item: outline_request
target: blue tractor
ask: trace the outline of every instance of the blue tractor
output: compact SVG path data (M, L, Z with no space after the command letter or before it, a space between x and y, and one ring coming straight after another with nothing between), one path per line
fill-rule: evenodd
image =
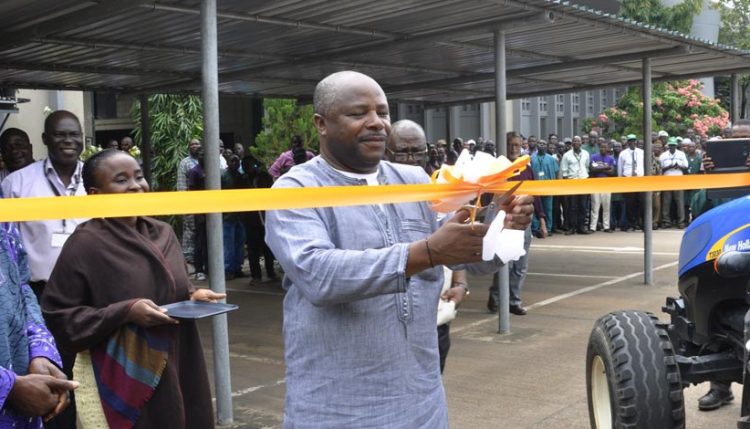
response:
M680 247L678 297L669 297L662 309L670 318L669 323L660 322L655 315L640 311L618 311L603 316L596 322L589 339L586 368L589 414L592 428L644 428L664 429L685 427L685 414L682 388L709 380L743 383L743 390L739 428L750 428L750 381L748 372L750 338L750 197L742 197L713 209L700 216L686 230Z

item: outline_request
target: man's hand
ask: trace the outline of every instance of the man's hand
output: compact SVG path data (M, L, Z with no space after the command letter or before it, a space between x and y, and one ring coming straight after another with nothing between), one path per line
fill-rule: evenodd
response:
M548 231L545 218L540 218L540 232L541 238L545 238L548 237Z
M490 226L479 223L467 223L470 217L468 210L459 210L453 217L428 238L433 265L450 265L462 263L481 261L483 238Z
M705 156L702 160L703 169L706 171L710 171L714 169L716 167L715 166L711 158L707 156ZM747 162L749 167L750 165L750 158L748 158Z
M500 207L506 214L504 221L505 228L521 230L525 230L531 222L534 211L534 197L529 195L514 195L512 199L505 203L500 205Z
M63 380L47 375L30 374L25 376L18 376L8 396L9 403L21 414L28 417L35 417L44 416L45 420L48 420L61 412L68 404L68 392L77 388L80 384L74 381Z
M167 311L159 307L152 301L148 299L140 299L131 307L126 320L142 327L149 327L167 324L179 324L177 320L173 319L166 314Z
M191 300L195 301L199 301L215 303L219 301L218 300L226 298L225 292L220 294L215 292L210 289L204 288L200 288L195 290L191 296Z
M466 287L458 285L460 286L453 286L449 289L444 292L441 296L442 299L446 301L452 301L455 303L455 307L458 308L466 295Z

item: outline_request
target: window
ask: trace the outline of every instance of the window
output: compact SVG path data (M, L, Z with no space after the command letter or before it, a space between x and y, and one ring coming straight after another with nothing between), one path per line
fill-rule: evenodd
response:
M560 133L563 131L563 118L558 117L557 120L557 130L554 131L559 134Z
M604 107L608 106L608 103L607 90L601 90L600 94L601 98L601 106Z
M573 118L573 134L577 134L579 129L579 119L577 118Z
M539 97L539 108L540 112L546 112L548 108L548 104L547 99L546 97Z
M541 117L540 120L540 135L544 136L548 135L547 126L547 121L546 117Z
M564 113L565 107L565 96L563 95L557 95L556 98L556 112L561 114Z
M571 98L572 104L571 108L573 113L576 114L580 113L580 95L576 93L577 94L573 94Z
M593 115L594 111L594 97L593 92L587 90L586 94L587 106L586 105L588 115Z
M530 99L526 98L525 98L521 100L521 110L524 112L529 112L531 109L531 103Z

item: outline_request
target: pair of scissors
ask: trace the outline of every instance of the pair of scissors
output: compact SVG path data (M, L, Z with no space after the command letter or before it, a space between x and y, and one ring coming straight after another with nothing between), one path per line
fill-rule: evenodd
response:
M496 194L493 198L491 202L487 207L487 211L484 222L487 224L491 223L495 218L500 209L501 206L507 204L510 200L517 189L522 185L524 181L519 181L519 182L509 189L509 190L502 194Z
M496 194L493 198L490 204L484 207L477 205L465 205L461 208L470 211L470 217L471 223L474 223L477 215L486 211L485 219L484 223L491 223L498 213L500 206L506 204L510 199L515 191L522 185L523 181L520 181L503 194ZM477 201L479 204L480 199L478 195Z

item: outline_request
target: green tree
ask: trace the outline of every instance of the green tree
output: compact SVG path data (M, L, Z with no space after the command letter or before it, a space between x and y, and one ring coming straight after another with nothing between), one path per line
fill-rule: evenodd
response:
M718 100L707 97L701 93L702 83L696 80L658 83L653 85L652 130L666 130L671 135L684 135L687 128L693 128L697 134L706 136L717 135L727 126L729 117L728 112L720 106ZM643 113L643 104L640 87L631 87L617 103L616 107L607 108L596 117L584 120L583 127L586 132L595 127L605 134L617 138L625 134L632 134L642 135L643 131L642 117Z
M265 98L264 103L263 131L256 136L255 143L249 150L263 165L270 166L281 153L289 149L291 140L294 135L301 135L306 147L317 151L318 147L317 133L314 126L312 105L299 105L295 99L273 99Z
M683 2L670 7L664 6L661 0L623 0L619 15L625 18L632 19L641 23L652 25L657 27L680 32L684 34L689 34L692 26L694 16L698 14L702 8L703 0L684 0Z
M750 0L724 0L716 3L721 15L721 25L719 35L719 42L728 45L745 50L750 50L750 33L746 30L750 24ZM717 93L724 107L729 109L731 100L731 79L722 78L717 80ZM739 81L740 85L740 116L747 117L746 113L748 101L747 92L750 87L750 76L746 74L742 74Z
M203 131L203 123L202 102L198 96L157 94L149 97L149 112L152 152L152 178L151 189L158 191L170 191L175 190L177 169L181 160L186 157L188 152L187 148L189 140L195 137L201 138ZM140 107L140 101L136 99L131 108L130 115L135 125L134 132L134 139L136 144L141 146L142 133Z

